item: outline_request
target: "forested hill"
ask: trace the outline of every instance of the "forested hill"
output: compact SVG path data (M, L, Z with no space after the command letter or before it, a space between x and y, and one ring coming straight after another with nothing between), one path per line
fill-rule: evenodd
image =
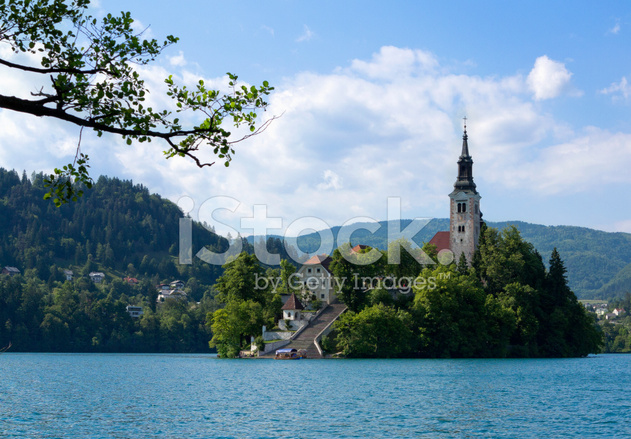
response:
M486 222L489 227L503 229L509 225L515 225L525 240L533 244L542 256L544 261L548 260L554 247L558 249L565 263L569 285L579 298L600 298L623 297L626 292L631 292L631 234L605 232L587 228L571 226L545 226L518 221L496 222ZM365 230L359 230L352 235L352 245L363 244L385 250L387 246L387 222L381 221L379 230L373 234ZM414 238L419 245L430 240L436 232L449 230L449 219L432 219ZM320 245L319 235L315 233L298 237L298 246L303 252L313 253ZM401 230L408 226L412 220L401 220ZM332 227L333 236L337 236L340 227Z
M151 279L155 282L179 278L185 281L194 276L200 284L212 285L221 273L221 268L196 260L193 265L176 265L178 252L180 211L174 203L148 191L145 187L115 178L100 177L92 189L77 201L57 208L50 200L45 200L42 174L33 174L31 178L0 168L0 266L14 266L23 271L36 269L38 278L59 277L59 268L74 269L76 275L85 275L91 271L103 271L109 276L128 276ZM193 249L199 249L204 245L216 251L225 251L228 242L194 222L193 229Z
M42 175L34 174L30 177L0 168L0 266L14 266L23 271L36 268L38 277L45 280L59 275L59 268L78 270L83 274L98 270L115 277L129 276L148 279L155 283L176 278L186 281L192 278L200 284L211 286L222 272L221 267L210 265L194 257L194 265L177 265L180 211L172 202L150 193L145 187L115 178L102 177L76 202L56 208L52 202L42 199L45 192ZM489 226L501 229L512 223L517 227L525 240L531 242L546 261L554 247L558 249L568 270L569 285L579 298L603 298L620 297L631 290L631 234L606 232L573 226L545 226L516 221L504 222L486 222ZM194 222L193 247L195 252L204 245L216 251L225 251L228 242ZM387 225L382 221L382 226L374 235L362 229L353 234L353 244L365 244L381 249L387 247ZM437 231L448 230L448 219L433 219L415 236L416 243L428 242ZM317 233L299 237L298 242L301 251L314 253L320 243ZM286 258L287 254L276 238L266 243L269 250ZM401 220L401 229L405 228L411 220ZM333 227L333 236L337 235L340 227Z

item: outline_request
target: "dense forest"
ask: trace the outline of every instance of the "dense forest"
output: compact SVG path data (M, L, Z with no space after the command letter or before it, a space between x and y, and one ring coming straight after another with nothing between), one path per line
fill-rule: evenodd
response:
M151 278L156 281L180 277L186 280L193 277L203 284L211 285L221 273L221 268L197 261L191 265L175 265L175 257L178 253L180 211L175 204L154 194L150 194L147 188L114 178L100 177L92 189L76 202L57 207L43 197L46 192L42 174L33 174L30 180L24 173L21 178L16 172L0 169L0 265L14 266L21 270L35 269L39 277L46 280L56 268L77 269L89 262L93 271L100 270L109 275L129 276ZM229 246L227 241L194 222L193 239L194 250L205 246L216 251L223 251Z
M347 243L334 251L329 267L335 279L337 298L349 308L334 324L334 331L322 340L322 345L327 353L359 358L407 357L442 358L503 357L577 357L599 352L603 342L602 332L593 313L588 313L568 286L565 266L558 251L553 249L547 268L534 246L523 240L516 228L510 227L501 231L483 228L480 244L469 267L464 257L449 265L438 264L436 246L425 244L422 249L431 259L420 262L420 250L411 248L403 239L400 243L409 251L402 251L400 263L392 263L385 251L374 261L371 247L353 251ZM230 358L249 345L251 338L259 335L261 325L273 325L280 314L281 301L276 293L294 291L305 299L313 296L306 286L289 284L294 267L282 263L279 273L263 272L256 260L243 253L234 265L228 266L216 286L221 292L216 298L225 306L209 316L213 334L212 345L217 347L220 356ZM281 280L277 291L254 289L256 277L273 276Z
M101 177L78 201L57 207L43 196L46 191L42 174L27 175L0 169L0 267L16 267L21 273L15 276L0 275L0 348L12 343L12 351L133 352L209 352L210 331L206 325L206 315L217 308L213 286L224 268L193 258L193 264L178 264L179 220L184 216L174 203L148 191L145 187L114 178ZM193 221L193 252L206 248L219 252L226 250L229 242ZM162 304L156 304L157 286L182 280L186 301L169 300ZM269 252L279 252L284 259L290 257L279 240L270 239L266 244ZM144 315L133 319L126 310L127 305L142 306ZM104 281L96 285L89 277L90 272L105 273ZM252 254L255 248L244 241L244 250ZM64 270L73 271L72 281L66 281Z
M532 224L520 221L500 222L487 222L487 226L501 230L514 225L520 232L524 240L531 243L547 262L555 248L564 255L564 260L568 273L569 285L579 298L599 299L607 299L624 296L625 292L631 292L631 233L613 233L573 226L547 226ZM366 230L357 230L352 236L351 245L364 244L382 250L387 249L387 222L381 221L381 228L373 234ZM431 219L412 240L419 245L430 240L436 232L449 230L449 219ZM312 233L297 238L298 249L304 252L313 253L320 245L319 235ZM410 224L411 220L401 220L400 226L402 230ZM332 227L333 236L337 236L341 227ZM327 243L332 248L337 248L337 242Z
M603 352L622 353L631 353L631 293L627 293L624 297L613 300L608 303L608 310L621 309L625 310L625 314L619 318L611 321L601 317L602 328L604 336L604 345Z
M347 284L341 288L341 297L351 310L335 322L335 330L323 344L329 352L339 352L346 357L386 357L415 356L435 358L476 357L574 357L599 352L602 344L602 334L593 314L587 313L568 286L565 266L558 252L554 248L547 268L533 246L522 239L517 228L509 227L501 231L483 228L479 245L470 268L463 258L449 266L433 265L421 267L420 275L408 294L393 294L382 287L358 289ZM350 266L336 249L330 266L335 276L346 277L360 270L359 278L372 273L389 272L388 267ZM427 253L432 254L431 246L425 246Z

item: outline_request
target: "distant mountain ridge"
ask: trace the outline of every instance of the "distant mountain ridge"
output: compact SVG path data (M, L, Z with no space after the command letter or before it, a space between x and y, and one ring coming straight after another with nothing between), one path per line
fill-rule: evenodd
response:
M192 266L177 265L179 222L183 215L176 205L143 187L121 179L102 177L79 201L58 208L42 198L45 191L42 174L33 174L32 178L0 168L0 266L17 266L20 270L37 269L41 278L48 279L53 267L106 269L117 272L119 276L130 275L155 279L194 278L202 284L211 285L223 271L221 267L209 265L195 258ZM555 246L566 264L569 284L579 298L612 298L631 291L631 234L605 232L576 226L545 226L518 221L486 222L491 227L502 229L511 224L519 229L524 239L533 244L546 262ZM194 222L192 237L195 251L204 246L221 253L229 246L226 240ZM360 229L352 234L351 243L368 245L381 249L387 249L387 221L382 221L376 233ZM430 240L436 232L449 230L449 219L431 219L413 239L419 245ZM320 245L319 234L313 233L298 237L296 242L300 252L314 254ZM288 254L280 241L267 242L268 250L285 258ZM400 220L400 230L405 229L413 220ZM331 228L334 239L340 231L340 226ZM334 241L325 244L332 249L337 248ZM248 240L251 244L256 239L249 236ZM254 248L243 248L251 253Z
M495 222L487 221L487 226L501 229L513 225L518 229L525 240L533 244L547 263L553 248L557 248L566 265L569 284L579 298L608 298L622 295L631 290L631 234L619 232L606 232L577 226L547 226L518 221L509 221ZM381 221L379 229L374 233L361 229L352 234L351 245L364 244L383 250L387 249L387 221ZM439 218L430 220L413 239L419 246L428 241L439 231L449 231L449 218ZM300 252L313 254L320 246L320 238L317 232L298 237L297 244ZM406 219L400 221L401 230L408 226L412 220ZM337 226L330 229L335 239L341 227ZM325 247L336 248L336 242L325 242ZM352 226L370 225L374 227L372 223L359 223Z
M179 208L170 201L150 192L146 187L115 178L100 177L91 190L87 190L79 200L56 208L52 202L43 199L45 190L42 174L33 174L31 178L0 168L0 266L15 266L23 272L30 269L36 269L41 279L48 279L54 267L77 269L81 267L114 273L121 277L128 276L151 278L156 282L163 279L181 279L185 281L193 277L202 284L212 285L224 270L195 259L192 265L178 265L179 222L183 215ZM222 253L228 246L228 241L194 222L192 228L193 248L200 249L203 245Z

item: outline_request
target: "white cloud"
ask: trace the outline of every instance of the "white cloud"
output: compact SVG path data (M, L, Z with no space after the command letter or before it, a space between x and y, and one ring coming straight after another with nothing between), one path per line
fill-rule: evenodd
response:
M275 32L273 28L265 25L262 25L261 28L262 29L269 33L272 36L276 35L275 34Z
M374 54L371 61L353 60L351 70L367 76L370 78L395 80L401 76L418 75L429 72L438 67L438 62L433 54L425 51L405 49L389 46L385 46L376 54Z
M186 65L186 60L182 51L179 51L179 54L175 56L169 57L169 61L172 66L177 66L182 67Z
M538 58L537 59L533 68L528 76L527 81L529 88L534 94L535 100L542 100L554 98L560 95L568 86L572 75L561 62L552 60L545 55Z
M135 19L132 24L132 28L136 34L140 36L143 39L147 40L154 39L155 37L152 31L150 26L146 26L140 21L136 19Z
M323 179L324 181L317 186L319 190L330 190L328 189L338 190L342 188L342 178L330 169L326 169L323 174Z
M608 30L608 33L616 35L619 34L619 33L621 29L620 23L618 20L616 23L612 28Z
M158 141L129 147L112 135L97 139L84 133L84 149L91 155L94 174L102 173L132 179L175 201L189 195L198 209L208 198L219 195L233 197L242 203L234 214L224 213L218 216L236 227L239 218L250 216L255 203L268 205L268 216L283 218L285 227L300 216L319 217L333 226L359 216L385 219L388 196L401 197L404 217L447 216L446 196L454 182L462 132L462 116L468 116L469 146L475 161L474 174L484 197L496 188L520 189L533 197L556 197L561 204L565 194L631 184L631 175L625 168L631 161L631 135L592 127L575 129L543 112L530 98L530 90L545 97L559 94L570 78L562 63L539 57L530 76L479 77L446 71L431 52L385 46L369 60L355 60L329 74L302 72L276 85L266 116L284 114L261 135L235 145L236 155L229 169L218 164L201 170L184 158L163 159L164 144ZM72 160L78 132L75 127L0 110L0 166L31 170L46 170ZM151 90L148 103L156 108L173 108L164 94L163 79L171 73L188 85L194 85L200 77L189 70L183 59L169 67L174 73L158 65L138 68ZM531 90L542 78L554 78L554 71L561 74L552 90ZM32 89L26 77L11 78L16 88L26 91ZM225 78L204 78L205 83L212 88L225 88Z
M296 40L296 42L300 42L309 41L315 36L315 34L306 24L304 25L303 26L303 32Z
M628 82L626 77L622 77L621 81L617 83L612 83L610 87L601 90L601 93L606 94L611 94L614 100L622 99L627 100L631 97L631 86Z
M576 136L572 136L565 142L548 146L540 150L535 158L518 169L510 169L510 174L503 177L504 182L513 187L525 185L545 194L575 193L588 190L594 187L603 187L609 184L617 184L626 185L631 183L631 177L628 172L628 165L631 161L631 133L613 133L594 127L586 127L583 132Z

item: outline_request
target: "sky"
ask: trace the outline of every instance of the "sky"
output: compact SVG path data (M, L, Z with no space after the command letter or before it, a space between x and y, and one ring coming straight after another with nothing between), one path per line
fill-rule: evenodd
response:
M631 204L626 198L631 177L631 3L615 1L502 2L340 1L183 1L176 4L160 0L127 2L102 0L94 4L93 15L129 10L145 36L161 39L170 34L180 37L179 44L168 48L153 65L139 68L152 92L150 98L155 105L170 105L162 95L164 78L170 75L188 85L201 78L220 89L225 88L227 71L237 74L247 84L259 84L266 79L275 88L263 117L279 116L264 133L236 145L235 158L228 169L220 164L200 169L184 158L164 159L161 142L128 146L114 136L82 133L82 150L90 156L93 176L105 175L128 179L176 202L195 219L205 220L221 232L233 230L249 236L248 218L265 210L276 233L309 225L316 229L367 219L384 220L394 215L388 212L388 198L397 198L402 218L447 218L449 199L457 173L465 115L476 183L486 221L518 220L547 225L571 225L631 233ZM80 129L63 123L0 110L0 168L45 172L73 161ZM39 88L32 78L0 67L0 93L25 97ZM0 45L0 57L13 56Z

